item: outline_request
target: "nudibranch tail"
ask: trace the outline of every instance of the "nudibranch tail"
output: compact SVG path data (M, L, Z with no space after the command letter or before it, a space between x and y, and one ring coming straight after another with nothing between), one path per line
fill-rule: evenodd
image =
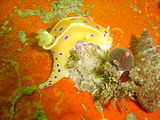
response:
M48 35L48 39L44 40L49 42L44 42L42 39L39 43L44 49L51 50L53 54L54 58L54 62L53 69L48 80L45 82L39 85L40 88L43 89L42 88L50 86L58 81L65 76L66 73L67 75L67 71L65 66L67 62L67 58L68 58L70 54L69 52L74 46L76 42L81 41L85 41L92 44L97 45L102 49L104 50L108 50L111 47L112 43L112 38L110 35L109 29L106 29L99 25L93 22L93 20L87 18L81 17L67 17L69 18L65 18L58 22L53 28L50 33L45 33L46 37Z

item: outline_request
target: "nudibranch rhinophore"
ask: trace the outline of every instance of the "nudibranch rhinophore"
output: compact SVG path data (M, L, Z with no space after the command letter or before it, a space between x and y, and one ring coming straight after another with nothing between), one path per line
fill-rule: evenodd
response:
M36 37L39 39L39 45L43 47L43 48L47 50L51 50L53 54L54 60L53 68L49 78L48 79L48 80L38 86L41 88L41 89L52 85L62 78L67 76L66 75L68 74L67 70L65 66L67 62L67 58L68 58L70 54L69 52L74 46L76 42L81 41L85 41L92 44L97 45L103 50L108 50L112 45L112 37L110 36L109 27L106 29L103 27L95 23L92 19L83 17L67 17L69 18L64 18L57 23L52 29L50 32L43 30L38 31L39 36Z

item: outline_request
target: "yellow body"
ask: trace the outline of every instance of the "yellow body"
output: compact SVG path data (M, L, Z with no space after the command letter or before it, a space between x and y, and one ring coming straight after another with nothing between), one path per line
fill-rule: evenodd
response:
M41 89L52 85L62 78L66 76L67 72L66 68L65 67L67 60L67 59L69 56L69 52L74 46L76 42L81 41L86 41L95 45L98 45L101 49L106 50L110 48L112 44L112 39L110 36L109 30L104 28L101 26L95 23L90 19L82 17L67 17L69 18L65 18L58 22L53 28L49 34L52 35L49 37L53 39L50 40L50 43L42 46L43 48L47 50L51 50L53 54L54 58L54 62L53 69L48 80L38 86L41 88Z

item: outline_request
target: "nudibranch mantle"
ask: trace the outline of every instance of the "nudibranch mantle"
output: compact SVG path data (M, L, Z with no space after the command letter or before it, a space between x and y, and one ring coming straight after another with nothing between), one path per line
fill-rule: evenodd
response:
M51 50L53 54L54 60L53 68L49 78L48 79L48 80L38 86L42 89L44 88L52 85L61 79L61 78L66 77L67 73L67 70L65 66L67 62L67 58L68 58L70 54L69 52L74 46L76 42L80 41L84 41L97 45L103 50L108 50L112 45L112 38L110 35L109 29L106 29L101 26L97 24L91 19L83 17L67 17L69 18L64 18L57 23L48 34L45 30L44 34L42 31L44 30L41 30L38 32L39 34L38 38L40 39L39 44L41 46L45 49L47 50ZM45 40L40 38L45 38Z

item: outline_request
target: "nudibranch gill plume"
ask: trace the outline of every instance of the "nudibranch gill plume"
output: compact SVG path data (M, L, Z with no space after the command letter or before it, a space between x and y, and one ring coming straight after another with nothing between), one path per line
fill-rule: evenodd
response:
M39 40L39 46L41 46L45 49L47 50L51 50L53 54L53 60L54 62L52 71L47 81L46 81L39 85L39 88L42 89L44 88L52 85L61 79L61 78L66 77L67 73L67 69L65 66L67 62L67 58L68 58L70 54L69 51L72 49L76 42L81 41L85 41L92 44L97 45L103 50L108 50L112 45L112 37L110 36L109 27L105 29L105 28L95 23L92 19L83 17L67 17L69 18L64 18L57 23L52 29L50 32L48 32L44 30L39 30L38 33L39 34L37 37Z

